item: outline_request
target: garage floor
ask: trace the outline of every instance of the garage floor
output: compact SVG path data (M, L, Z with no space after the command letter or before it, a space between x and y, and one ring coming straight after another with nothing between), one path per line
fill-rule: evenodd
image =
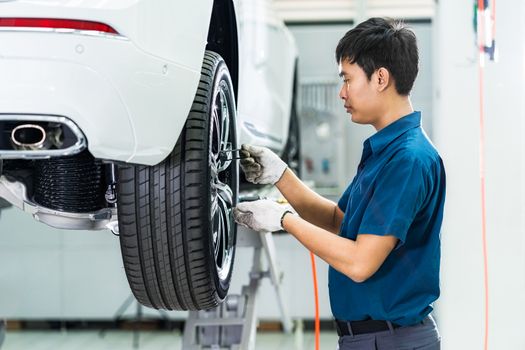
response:
M66 331L62 332L50 331L9 331L1 350L72 350L129 350L133 349L133 331L108 331L103 338L98 331ZM295 350L314 350L314 334L310 332L288 335L276 332L265 332L257 334L256 350L280 349ZM181 350L181 334L177 332L141 331L138 350ZM321 332L321 350L335 350L337 345L337 335L333 332Z

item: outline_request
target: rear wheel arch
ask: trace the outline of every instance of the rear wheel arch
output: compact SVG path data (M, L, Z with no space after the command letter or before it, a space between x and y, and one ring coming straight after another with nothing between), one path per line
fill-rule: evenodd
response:
M235 98L237 102L238 90L239 64L238 41L237 23L234 4L232 0L214 0L213 8L208 33L206 49L218 53L224 60L229 70L235 94Z

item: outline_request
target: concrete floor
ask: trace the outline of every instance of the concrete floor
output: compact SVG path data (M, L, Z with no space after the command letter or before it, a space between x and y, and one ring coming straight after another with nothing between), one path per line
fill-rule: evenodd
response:
M177 331L172 332L162 331L140 331L139 336L139 347L134 347L134 335L132 331L107 331L103 337L98 331L8 331L1 350L122 350L126 349L153 350L181 350L181 334ZM307 350L314 349L314 332L299 332L289 335L278 332L259 332L256 339L256 350ZM322 332L320 339L321 350L333 350L337 348L337 335L333 332Z

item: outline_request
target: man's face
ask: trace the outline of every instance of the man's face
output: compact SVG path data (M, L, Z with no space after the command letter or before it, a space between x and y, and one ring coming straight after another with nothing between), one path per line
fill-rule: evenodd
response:
M350 63L346 60L339 62L339 74L343 82L338 96L344 101L344 106L347 112L351 114L352 121L361 124L374 124L377 115L376 111L377 101L377 90L374 81L374 73L371 80L368 79L363 69L355 63Z

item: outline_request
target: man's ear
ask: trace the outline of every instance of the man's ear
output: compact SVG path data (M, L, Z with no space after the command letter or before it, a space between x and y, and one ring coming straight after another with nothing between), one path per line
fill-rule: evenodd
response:
M390 73L389 72L386 68L382 67L381 67L376 71L376 75L378 90L380 92L384 91L390 85L391 81Z

